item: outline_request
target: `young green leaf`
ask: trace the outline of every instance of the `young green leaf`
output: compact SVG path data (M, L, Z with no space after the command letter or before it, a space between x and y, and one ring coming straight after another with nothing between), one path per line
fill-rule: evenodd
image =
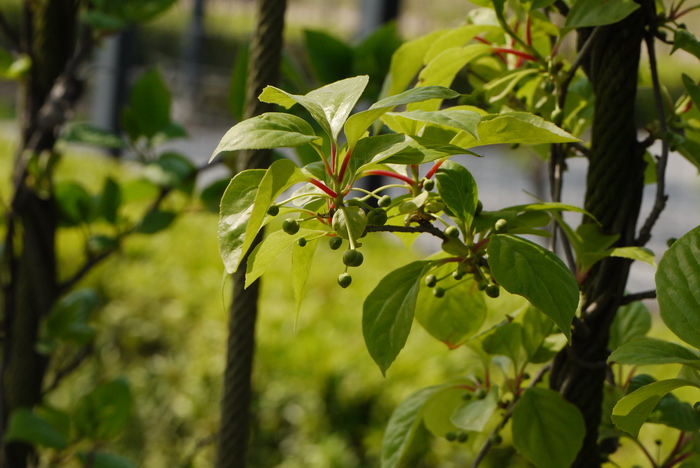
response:
M304 96L291 94L272 86L267 86L259 97L260 101L282 105L286 109L298 103L307 109L311 115L331 138L336 142L339 133L364 90L369 80L368 76L358 76L338 81L311 91Z
M661 317L666 325L679 337L696 348L700 348L700 274L700 226L695 228L676 241L663 256L659 263L656 276L657 294Z
M673 48L672 49L672 53L678 49L682 49L700 59L700 41L697 40L693 34L686 29L678 28L675 32Z
M571 324L577 308L579 299L578 285L570 271L558 256L536 244L521 238L508 235L493 235L487 250L489 257L489 265L494 276L498 283L511 293L525 297L534 306L550 317L565 335L570 340Z
M560 394L552 390L534 387L525 391L513 410L512 422L513 442L515 448L538 468L559 468L571 465L582 445L586 431L583 417L577 408L572 404L564 400Z
M266 149L282 147L292 147L314 142L321 139L314 132L310 124L301 118L291 114L283 113L266 113L259 116L240 122L227 131L212 154L210 162L220 153L226 151L236 151L246 149Z
M150 69L141 76L132 87L128 107L131 117L136 125L139 135L150 139L163 130L171 123L171 96L158 68L154 67Z
M467 403L463 403L460 407L455 410L450 419L452 424L465 431L471 431L480 432L484 430L491 418L498 408L498 391L493 386L491 391L487 392L485 398L473 400Z
M319 238L307 239L307 243L304 247L294 244L292 249L292 269L291 273L293 290L295 298L296 312L298 314L300 310L304 294L304 290L312 264L312 262Z
M436 437L441 438L445 438L448 433L461 430L449 420L456 409L464 404L463 396L467 390L457 383L445 386L431 395L424 404L421 413L424 427ZM464 384L471 383L465 381Z
M401 465L401 460L407 453L415 436L421 425L422 421L421 415L424 404L435 392L442 388L442 386L434 386L420 390L401 403L394 411L387 425L382 443L381 462L381 468L399 468Z
M632 0L609 0L602 2L595 0L579 0L573 3L568 15L567 15L565 24L561 31L561 36L563 36L572 30L585 27L590 27L606 25L616 23L622 20L638 9L640 5Z
M101 385L80 399L76 407L74 420L78 433L94 441L104 441L114 438L124 430L131 416L131 411L133 400L127 381L123 377Z
M274 262L279 255L290 246L296 243L298 239L305 238L309 240L317 238L326 234L326 231L321 231L306 229L299 229L295 234L290 235L281 230L275 231L269 235L254 248L249 257L246 266L246 271L245 288L249 286L263 274Z
M666 393L662 398L647 418L646 422L657 424L663 424L684 431L696 431L700 429L700 416L689 403L679 400L676 396L671 393ZM627 393L630 393L646 385L656 382L656 379L647 374L636 374L631 380L629 384ZM613 404L610 408L610 415L612 413ZM622 398L622 394L615 402ZM677 378L683 378L680 374Z
M172 224L178 213L167 211L157 210L147 212L144 217L140 220L135 229L135 232L146 234L153 234L162 231Z
M518 323L512 322L496 328L493 332L489 334L483 339L482 346L487 353L493 355L499 355L508 357L513 363L516 368L519 368L524 358L524 353L522 349L522 326Z
M417 110L398 113L386 113L396 121L401 122L406 133L410 135L420 135L424 123L453 128L462 131L467 132L478 140L477 130L481 117L478 113L467 110L456 109L456 110L447 109L438 111L427 111Z
M422 276L425 268L429 265L430 261L415 261L396 270L386 275L366 298L363 305L363 334L368 351L384 375L403 347L410 332Z
M478 202L478 187L471 173L463 166L448 160L443 163L435 175L436 184L438 192L443 201L459 220L465 223L467 231L470 229L474 216Z
M94 451L89 452L78 452L78 459L85 463L85 466L89 466L92 468L138 468L135 464L129 460L119 455L104 452Z
M322 84L328 84L345 78L352 75L353 67L353 48L349 45L324 31L307 29L303 31L304 45L308 55L310 67L313 74L317 81Z
M640 428L646 420L648 416L657 405L664 395L680 387L689 386L700 388L697 384L685 379L669 379L652 383L644 386L623 397L613 408L612 419L616 426L620 429L637 438Z
M609 349L614 350L620 346L633 340L639 338L644 337L651 328L652 321L650 312L640 300L619 308L615 315L615 318L610 329Z
M230 274L236 271L244 255L244 247L248 247L251 243L246 243L247 229L260 184L266 172L264 169L252 169L238 173L230 182L223 195L220 205L220 215L218 229L218 238L219 252L224 264L226 271Z
M654 267L656 267L654 252L647 248L634 246L630 247L621 247L615 248L611 251L610 256L615 257L627 258L629 259L642 261Z
M614 350L608 359L608 362L614 362L620 364L643 365L684 364L700 370L700 355L687 348L677 344L651 338L642 338L623 344Z

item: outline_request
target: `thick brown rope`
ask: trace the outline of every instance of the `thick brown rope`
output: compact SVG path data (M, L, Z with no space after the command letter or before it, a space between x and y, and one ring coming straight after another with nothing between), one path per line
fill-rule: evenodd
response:
M620 234L619 245L632 245L642 199L644 163L634 124L634 106L637 84L638 69L645 15L643 7L618 24L603 27L597 34L585 69L593 87L596 101L592 133L592 144L589 160L585 208L601 222L603 231L608 234ZM607 346L610 326L624 293L630 262L622 259L611 258L603 261L590 272L583 289L584 300L582 320L575 325L572 338L573 344L557 355L549 384L581 410L586 424L586 438L573 467L580 468L600 467L603 455L598 445L598 427L601 421L601 410L606 372Z
M250 430L251 378L255 345L255 329L260 282L256 282L244 289L246 259L233 277L233 299L230 310L229 333L227 344L227 356L224 380L216 468L245 468ZM260 0L258 4L259 12L258 24L251 46L246 108L246 116L250 117L261 114L268 109L268 105L259 102L257 98L265 85L277 83L283 39L284 16L286 7L286 0ZM251 151L242 155L237 164L239 170L268 167L270 160L270 151ZM253 246L261 239L259 235Z

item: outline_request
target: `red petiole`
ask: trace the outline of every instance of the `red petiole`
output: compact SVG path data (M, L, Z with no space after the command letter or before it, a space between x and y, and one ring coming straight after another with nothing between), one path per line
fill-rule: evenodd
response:
M442 164L446 159L440 159L442 160L438 160L428 172L426 175L426 179L431 179L437 171Z
M342 165L340 169L339 176L339 181L342 181L343 179L351 158L352 154L352 148L350 148L346 154L343 160Z
M337 199L337 193L328 187L322 182L316 179L310 177L309 182L311 183L323 191L327 194L335 199L336 197Z
M488 45L492 45L492 43L486 39L479 36L476 36L474 39L484 44ZM506 63L506 58L502 55L504 54L496 53L496 56L504 63Z
M508 48L494 47L493 51L497 53L501 53L512 54L522 58L526 60L536 62L537 58L530 54L517 50Z
M390 177L398 179L403 181L412 186L416 183L414 180L404 175L389 171L383 170L372 170L364 173L370 175L376 175Z

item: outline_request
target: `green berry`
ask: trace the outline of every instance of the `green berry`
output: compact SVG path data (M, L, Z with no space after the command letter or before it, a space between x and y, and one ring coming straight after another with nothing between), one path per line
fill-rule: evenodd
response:
M352 278L346 271L345 273L341 273L338 277L337 281L339 285L343 288L347 288L351 283L352 282Z
M483 203L479 200L478 199L475 211L475 216L477 216L482 212L483 208Z
M387 214L385 210L381 208L370 210L367 215L367 220L368 224L372 225L381 226L387 223L388 218Z
M507 232L508 228L508 224L506 219L500 219L495 222L494 226L494 230L498 233L503 233Z
M385 195L380 198L379 199L377 203L379 207L381 207L385 208L390 206L392 201L391 197L387 195Z
M459 269L452 271L452 275L453 279L457 280L457 281L461 280L464 276L464 272L463 274Z
M488 286L489 285L487 281L482 281L479 281L477 285L479 290L482 291L484 291Z
M476 391L475 395L477 399L482 400L487 397L487 391L482 388L481 388Z
M693 405L693 410L698 414L700 414L700 400Z
M301 238L297 240L297 245L298 243L299 247L305 247L307 243L307 240L305 238Z
M457 440L458 435L457 434L456 432L452 431L451 431L447 433L445 437L447 440L451 442Z
M429 288L435 287L437 283L437 279L435 275L431 274L430 274L425 277L425 285Z
M274 217L275 215L276 217L279 213L279 207L280 206L272 204L267 210L267 214Z
M296 219L290 218L283 220L282 228L284 232L291 235L296 234L299 230L300 228L299 223Z
M468 401L472 400L473 396L471 393L467 392L462 395L462 400L467 401Z
M468 439L468 434L464 432L460 432L458 435L457 440L460 443L465 443Z
M343 255L343 261L346 266L352 267L356 267L360 266L363 262L363 254L359 251L355 249L350 249L345 251Z
M501 444L503 440L501 435L499 434L495 434L492 438L492 443L495 445L499 445Z
M667 239L666 243L669 248L677 241L677 238L672 238L674 237Z
M330 237L329 241L329 245L332 250L337 250L341 247L342 243L342 238L335 236L337 237Z
M434 189L435 185L435 181L431 179L427 179L423 182L423 186L424 190L428 191L432 191Z
M489 285L485 288L485 292L488 296L492 298L496 298L499 297L500 293L500 288L498 285L492 284L490 285Z
M454 226L448 226L444 231L445 236L449 238L458 238L460 233L458 228Z
M440 298L444 297L445 293L446 292L444 288L440 287L436 287L433 291L433 293L436 298Z

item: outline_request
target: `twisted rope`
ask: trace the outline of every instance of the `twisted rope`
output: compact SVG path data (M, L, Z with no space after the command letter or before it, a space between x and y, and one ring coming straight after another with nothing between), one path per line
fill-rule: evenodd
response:
M230 310L229 331L226 366L224 380L216 468L245 468L250 430L251 378L255 345L255 330L259 289L259 281L244 289L247 257L233 277L233 299ZM246 108L246 117L252 117L265 112L269 105L259 102L257 98L265 85L277 83L283 39L284 16L287 0L259 0L259 20L251 46ZM238 169L263 168L270 164L270 150L244 152L238 163ZM260 241L262 235L258 235L250 250Z

